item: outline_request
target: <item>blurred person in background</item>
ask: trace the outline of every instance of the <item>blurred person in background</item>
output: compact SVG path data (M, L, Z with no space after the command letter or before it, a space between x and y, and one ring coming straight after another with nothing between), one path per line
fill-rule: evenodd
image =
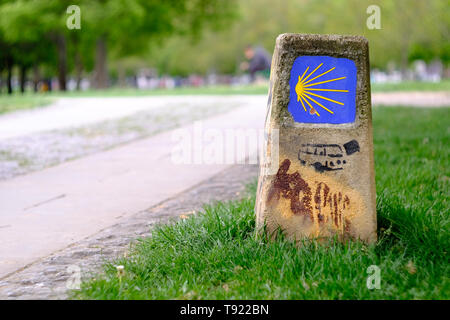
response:
M260 47L254 47L249 45L245 49L244 53L247 60L241 63L240 68L243 71L248 71L251 77L251 81L254 82L256 78L256 75L260 75L265 78L269 78L270 73L271 61L271 56L264 48Z

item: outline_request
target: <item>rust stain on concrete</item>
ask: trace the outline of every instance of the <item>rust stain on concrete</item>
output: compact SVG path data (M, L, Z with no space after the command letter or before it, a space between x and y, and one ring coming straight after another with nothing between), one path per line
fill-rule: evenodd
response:
M353 227L364 228L364 220L361 214L365 211L363 199L357 191L329 176L317 172L313 169L293 163L289 159L281 157L281 164L269 187L266 208L272 212L271 218L267 221L269 229L275 230L278 226L283 226L287 234L293 234L296 239L307 238L319 238L337 235L342 237L355 235Z

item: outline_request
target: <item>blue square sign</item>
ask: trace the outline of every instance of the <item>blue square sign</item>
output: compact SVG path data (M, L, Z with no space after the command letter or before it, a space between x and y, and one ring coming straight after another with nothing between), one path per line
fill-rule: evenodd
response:
M288 109L296 122L303 123L325 123L334 124L351 123L355 121L356 109L356 67L354 62L350 59L325 56L300 56L295 59L291 71L289 84L290 88L290 96Z

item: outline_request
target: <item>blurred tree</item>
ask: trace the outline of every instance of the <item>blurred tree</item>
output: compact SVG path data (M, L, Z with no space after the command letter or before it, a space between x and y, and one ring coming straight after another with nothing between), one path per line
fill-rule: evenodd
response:
M8 94L12 94L12 72L13 64L12 53L12 49L10 45L6 42L2 36L0 31L0 81L3 86L3 76L2 78L3 71L6 71L6 76L5 80ZM0 85L0 92L2 91L2 87Z
M111 47L112 55L115 59L144 52L149 49L149 42L160 42L174 34L181 34L185 36L199 36L202 30L208 26L218 28L233 15L234 1L208 0L167 0L163 1L155 0L87 0L83 4L83 26L89 34L96 34L96 51L94 76L96 88L105 88L107 84L107 48Z
M66 90L67 64L67 46L66 35L68 30L65 26L65 10L71 1L67 0L52 1L40 0L21 0L11 1L5 0L1 3L0 12L0 27L3 31L4 37L9 44L14 48L14 57L15 63L19 64L22 74L21 78L25 80L26 71L32 63L44 63L48 61L47 57L53 57L55 56L47 51L56 48L57 53L58 79L60 90ZM53 46L48 46L51 41Z
M200 42L191 42L179 37L175 37L148 55L147 59L153 62L154 67L163 73L174 74L188 74L194 72L203 74L213 70L218 72L237 73L237 66L243 57L243 50L247 44L261 45L271 52L276 38L281 33L291 32L298 33L335 34L346 34L363 35L368 38L371 56L371 67L385 69L389 62L393 62L399 67L405 69L419 46L426 48L428 52L427 59L440 58L448 65L449 46L450 15L447 14L450 0L433 0L421 1L399 0L288 0L281 1L261 0L246 0L239 3L239 20L229 28L218 32L208 31ZM367 6L377 4L381 11L381 29L368 30L365 22L369 16L366 12Z
M204 28L219 28L233 15L234 1L207 0L78 0L81 11L81 30L70 30L66 27L67 7L73 3L69 0L57 0L53 1L43 0L0 0L0 30L3 30L5 43L14 49L14 62L20 66L21 79L25 80L27 71L34 62L44 62L40 48L45 45L49 49L47 40L51 40L56 52L59 86L61 90L65 90L67 74L72 63L74 67L78 86L79 87L83 69L89 67L92 53L95 47L94 82L97 88L107 87L108 78L107 59L109 47L112 58L117 59L149 50L149 42L161 43L171 35L176 34L187 36L198 37ZM67 59L68 51L73 58L73 63Z
M93 72L95 86L101 88L108 85L108 72L113 71L119 83L124 84L125 74L144 67L153 67L163 74L179 75L240 72L237 67L243 58L243 49L249 44L262 46L272 52L275 39L280 33L358 34L366 36L370 41L371 66L383 69L392 61L402 69L406 69L411 61L418 59L429 61L439 57L448 67L450 54L449 33L450 27L449 0L412 1L408 0L288 0L281 1L263 0L230 1L220 0L79 0L75 3L81 7L81 30L70 30L66 27L67 7L74 3L70 0L0 0L0 67L10 80L14 64L18 66L23 82L29 69L33 69L34 81L43 70L48 74L57 70L60 88L64 90L67 74L73 70L78 88L84 72ZM366 25L368 5L379 5L381 12L381 29L369 30Z

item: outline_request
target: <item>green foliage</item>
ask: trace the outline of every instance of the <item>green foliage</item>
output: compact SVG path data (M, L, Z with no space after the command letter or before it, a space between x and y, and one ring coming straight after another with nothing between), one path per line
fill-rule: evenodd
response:
M73 2L68 0L1 0L0 8L0 56L9 48L17 49L12 53L20 61L28 64L37 61L41 64L56 65L55 53L49 53L54 45L49 41L57 34L62 34L67 38L70 69L73 69L75 56L79 54L86 72L94 68L94 55L97 39L105 37L112 71L123 69L133 71L142 66L154 66L161 74L184 75L193 73L204 74L213 71L220 73L239 73L238 66L243 59L243 50L247 44L261 45L272 53L275 38L281 33L357 34L367 36L370 44L371 66L384 69L391 62L403 69L414 59L432 60L439 57L447 67L450 60L450 45L448 41L450 26L450 15L446 14L450 3L446 0L409 1L405 0L289 0L280 1L264 0L248 0L244 1L228 0L80 0L75 3L81 7L81 30L68 30L65 25L67 17L66 8ZM377 4L381 10L381 30L369 30L366 25L367 6Z
M450 80L446 79L439 82L433 82L411 81L406 81L395 83L375 83L371 84L371 88L372 92L382 92L405 91L450 91Z
M384 69L390 61L404 69L408 64L408 57L424 58L428 60L440 57L447 65L449 61L449 39L450 19L447 13L449 2L440 0L417 1L399 0L318 0L311 1L287 0L283 1L261 0L247 0L239 2L239 19L223 31L215 32L207 31L201 41L194 43L178 38L170 39L166 45L159 49L155 49L148 58L161 73L175 74L198 73L203 74L209 71L232 73L238 72L239 62L243 60L243 50L247 44L260 45L272 53L276 37L282 33L349 34L366 36L369 41L371 66ZM372 4L379 5L381 12L381 29L369 30L366 25L366 21L369 16L366 12L367 7ZM426 55L417 55L418 46L428 49Z
M118 60L125 57L147 53L150 47L149 43L161 45L167 38L173 35L188 36L198 39L204 29L218 30L226 26L225 22L233 18L235 5L235 0L224 1L212 0L81 0L76 3L81 9L81 30L69 30L66 26L66 20L69 16L66 12L67 7L73 3L68 0L56 0L52 1L44 0L2 0L0 4L0 47L3 52L8 48L13 48L10 54L14 56L15 63L20 65L29 64L43 64L58 65L55 55L46 53L60 43L62 36L68 44L66 49L69 55L68 63L71 68L76 65L75 59L78 57L83 68L88 71L92 70L94 63L93 59L96 48L96 43L99 39L105 42L109 51L109 57Z
M54 100L50 97L46 96L21 95L13 95L11 96L0 96L0 115L4 113L20 110L29 109L38 107L42 107L50 104Z
M160 225L152 233L152 237L139 241L128 257L105 265L105 273L82 285L82 292L75 293L77 298L98 299L449 299L450 290L448 248L450 244L450 220L448 199L450 167L449 137L445 133L448 129L449 109L388 108L374 109L374 135L377 191L378 233L379 239L375 245L368 245L358 242L319 244L315 242L305 243L298 248L281 237L273 242L255 234L254 204L256 184L252 184L250 196L239 201L207 206L203 212L168 225ZM381 290L370 290L366 288L367 269L371 264L381 268ZM123 265L125 270L123 277L118 278L115 265Z
M28 68L32 66L43 66L53 74L57 68L58 62L56 51L56 43L59 39L63 38L68 31L65 24L66 20L65 11L72 1L66 0L53 1L37 0L23 0L11 1L5 0L0 3L0 31L8 49L8 54L13 64L19 66Z

